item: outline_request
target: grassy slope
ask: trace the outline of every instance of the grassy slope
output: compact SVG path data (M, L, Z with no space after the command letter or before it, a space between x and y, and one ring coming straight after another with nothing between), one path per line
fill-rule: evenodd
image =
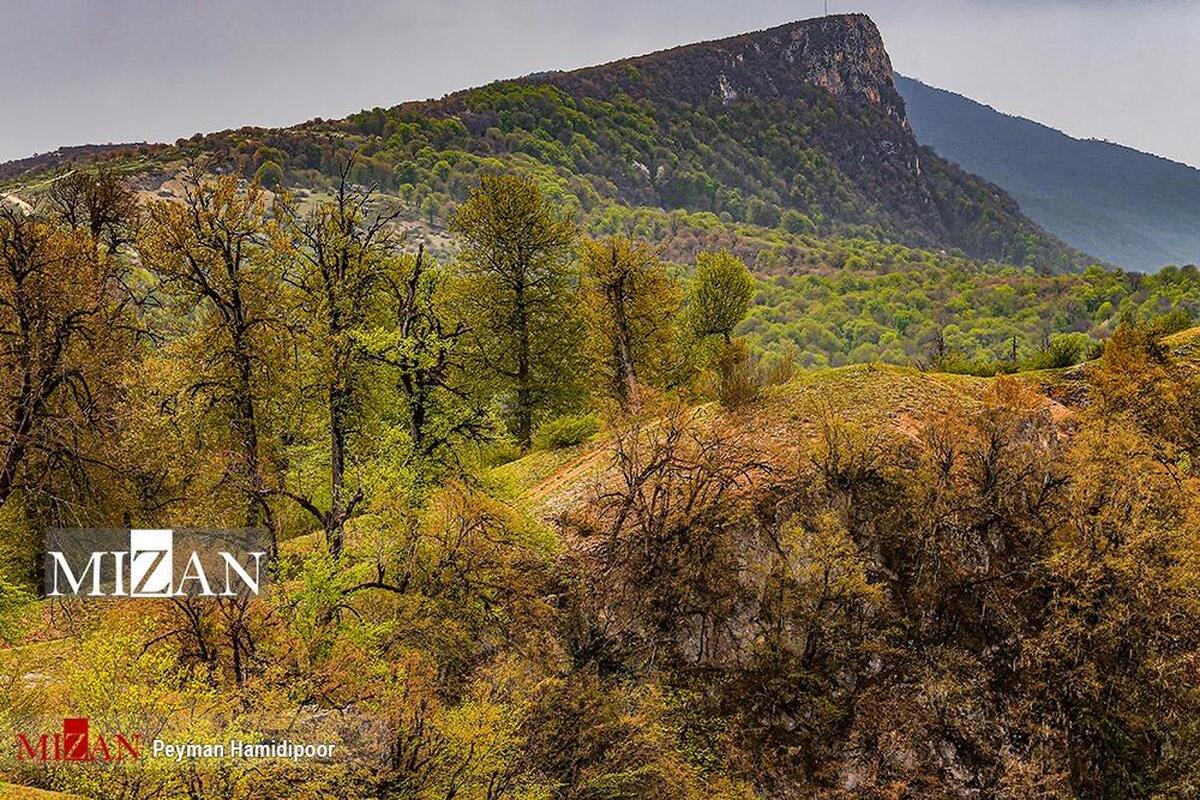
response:
M1168 336L1162 341L1170 347L1173 354L1182 360L1194 366L1200 366L1200 327L1193 327Z
M828 416L852 422L880 424L911 436L927 423L945 413L977 403L992 380L968 376L920 372L914 369L882 365L856 365L805 373L789 383L767 390L761 400L734 417L734 425L748 437L750 443L771 443L774 450L793 451L814 434L823 417ZM505 488L505 494L526 512L548 521L581 500L597 480L602 478L609 464L605 437L601 436L587 444L552 452L535 452L493 470L493 479Z
M735 425L753 441L773 444L774 449L793 450L814 433L824 416L856 423L880 425L904 435L916 435L925 425L949 413L974 407L995 379L930 372L885 365L854 365L802 374L789 383L767 390L761 400L735 417ZM547 520L579 501L597 479L602 477L608 465L605 437L601 436L587 444L552 452L535 452L493 470L493 476L511 500L531 514ZM1022 373L1015 377L1037 386L1047 397L1051 414L1057 420L1065 420L1086 397L1086 364L1067 369ZM1200 372L1200 326L1167 337L1164 342L1176 357Z

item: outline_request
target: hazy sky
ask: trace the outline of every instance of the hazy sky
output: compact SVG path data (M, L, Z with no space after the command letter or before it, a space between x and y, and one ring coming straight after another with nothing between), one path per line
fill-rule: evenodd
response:
M247 124L280 125L426 97L532 71L588 65L687 42L735 34L821 14L823 0L747 1L562 0L358 2L354 0L0 0L0 161L77 143L144 140L161 141ZM898 71L1080 136L1104 138L1200 166L1200 0L863 0L857 3L829 0L832 12L865 11L877 20Z

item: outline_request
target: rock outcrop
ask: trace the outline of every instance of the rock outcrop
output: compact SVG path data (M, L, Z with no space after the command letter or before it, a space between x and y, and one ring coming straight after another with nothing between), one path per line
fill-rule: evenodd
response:
M604 97L618 92L700 105L713 96L729 101L737 98L786 99L802 96L813 85L837 97L867 102L882 109L889 117L903 124L905 119L904 103L893 83L892 65L878 28L866 14L847 14L797 21L766 30L682 46L616 62L569 72L540 73L525 80L555 85L570 93Z

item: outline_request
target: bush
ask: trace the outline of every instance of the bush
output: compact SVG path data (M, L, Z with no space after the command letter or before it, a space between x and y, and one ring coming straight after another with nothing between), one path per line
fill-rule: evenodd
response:
M496 467L519 459L523 455L520 446L511 437L505 437L483 447L481 451L481 462L488 467Z
M1085 334L1064 334L1053 337L1047 348L1029 357L1022 366L1026 370L1053 369L1071 367L1094 355L1091 341Z
M743 340L738 339L723 345L713 361L712 392L723 407L729 411L753 402L758 396L760 385L760 378L757 367L750 355L749 349Z
M600 430L599 420L592 414L586 415L570 415L557 418L540 426L535 434L533 443L535 448L541 450L552 450L580 444L588 440Z
M790 209L783 212L780 221L780 227L787 232L795 234L810 234L816 232L816 227L809 216Z
M25 626L23 614L30 606L35 598L23 587L7 581L4 577L0 574L0 642L11 644L16 641Z
M1162 338L1192 327L1193 321L1191 315L1186 308L1178 307L1168 313L1154 320L1148 325L1153 337Z

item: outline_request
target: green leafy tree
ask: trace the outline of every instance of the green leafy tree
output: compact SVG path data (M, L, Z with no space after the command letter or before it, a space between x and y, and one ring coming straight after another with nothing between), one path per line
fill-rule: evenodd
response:
M359 340L384 290L390 261L397 253L400 241L392 225L397 211L372 212L373 190L353 187L348 179L353 160L346 160L334 198L302 215L287 201L276 210L283 222L283 253L290 262L284 278L296 290L304 337L317 363L319 390L324 399L329 437L329 506L322 510L312 498L285 489L280 492L297 502L322 525L331 555L338 556L342 549L345 524L363 498L361 487L352 494L346 488L349 441L364 390L362 372L368 357Z
M697 268L689 299L689 323L694 334L700 338L720 334L726 343L731 341L733 329L747 314L754 291L754 279L741 261L727 251L701 253L697 259Z
M265 188L272 190L279 188L284 182L284 172L281 166L273 161L267 160L255 172L255 179Z
M534 182L515 175L486 176L452 218L450 229L461 238L459 299L475 355L489 380L497 380L514 394L515 435L524 450L531 446L535 414L558 405L574 386L573 369L577 361L579 325L574 306L574 276L571 266L576 234L574 224L558 212Z
M585 240L581 249L586 309L590 325L589 341L594 352L594 360L614 396L623 407L640 405L638 380L653 380L661 376L666 365L673 336L672 320L679 307L679 291L654 250L644 242L622 237L611 237L603 240Z
M403 420L413 454L418 460L453 455L456 448L466 442L483 440L492 430L485 403L463 384L465 339L468 331L464 321L453 317L447 302L447 273L427 256L422 245L415 256L408 255L394 260L387 276L385 306L379 325L362 339L371 359L391 370L403 411Z

